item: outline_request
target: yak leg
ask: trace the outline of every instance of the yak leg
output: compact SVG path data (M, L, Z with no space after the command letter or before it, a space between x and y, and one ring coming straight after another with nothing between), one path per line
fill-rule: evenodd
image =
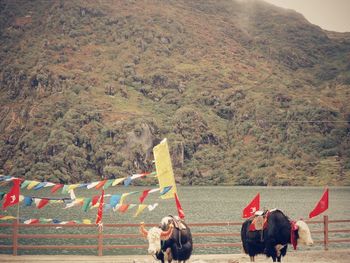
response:
M254 256L250 256L250 262L255 262L255 257Z
M281 262L281 251L285 246L286 245L278 244L275 246L277 258L277 262Z
M277 252L274 244L275 242L275 240L273 239L269 239L266 243L266 250L265 248L266 256L268 257L272 257L273 262L276 262L277 256Z
M164 251L165 259L169 262L167 263L171 263L173 258L172 257L171 248L167 248L165 252Z

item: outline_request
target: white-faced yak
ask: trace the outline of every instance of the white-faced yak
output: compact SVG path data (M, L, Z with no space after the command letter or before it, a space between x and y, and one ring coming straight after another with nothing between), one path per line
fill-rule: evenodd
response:
M176 260L179 262L186 262L190 257L192 253L193 247L192 237L190 229L184 221L178 219L177 217L168 216L163 218L159 227L154 227L148 230L145 229L144 223L141 223L140 230L141 234L148 240L149 244L148 253L155 256L159 260L163 263L166 261L170 263L172 260Z
M264 216L260 216L248 219L242 225L241 232L241 236L244 252L250 256L250 261L254 263L254 257L258 254L264 254L268 257L272 258L273 262L281 262L281 258L286 256L288 244L292 244L295 250L297 245L297 244L312 245L313 242L309 228L305 222L300 220L296 222L292 221L280 210L272 210L267 212Z

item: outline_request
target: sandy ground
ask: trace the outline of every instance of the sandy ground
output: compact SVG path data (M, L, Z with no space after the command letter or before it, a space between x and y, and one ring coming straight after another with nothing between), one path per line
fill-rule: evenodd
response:
M45 262L54 263L87 262L86 263L100 262L107 263L153 263L160 262L155 260L150 256L105 256L101 257L93 256L66 256L68 255L60 256L47 256L43 255L37 256L22 256L0 255L0 263L4 262L39 263ZM289 252L285 258L283 258L282 262L297 263L301 262L320 263L350 263L350 250L331 250L329 251L294 252ZM225 254L223 255L193 255L187 263L239 263L250 262L248 255L238 254L233 254L231 255ZM256 258L256 262L271 262L273 261L261 255Z

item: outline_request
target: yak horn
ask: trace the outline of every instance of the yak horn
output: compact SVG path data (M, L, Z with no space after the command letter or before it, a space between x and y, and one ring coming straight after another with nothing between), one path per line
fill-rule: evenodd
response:
M169 229L166 231L162 231L160 236L161 240L167 240L169 239L173 232L173 228L174 228L173 224L170 224Z
M145 224L146 223L142 222L140 224L140 231L141 235L145 238L147 238L148 232L145 228Z

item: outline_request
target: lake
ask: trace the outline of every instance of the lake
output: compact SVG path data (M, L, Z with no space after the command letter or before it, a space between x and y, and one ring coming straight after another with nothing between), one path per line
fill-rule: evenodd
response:
M308 219L308 215L322 195L324 188L316 187L238 187L226 186L222 187L197 186L193 187L178 187L178 193L186 218L186 223L213 222L242 222L241 214L243 209L257 193L260 193L261 203L261 209L267 209L278 208L285 212L292 219ZM105 212L103 222L108 223L138 223L142 221L149 223L159 223L162 217L170 214L177 215L175 203L173 199L162 200L157 193L149 195L143 203L150 204L158 202L159 206L150 213L147 209L138 217L134 219L135 207L124 213L109 211ZM55 218L63 221L88 219L95 220L97 209L93 209L87 212L81 211L80 207L65 209L63 204L51 204L41 209L33 207L20 207L20 217L25 219L32 218ZM348 205L350 198L350 187L330 187L329 199L329 208L324 214L329 215L330 220L337 219L350 219L350 212ZM196 237L195 243L238 242L240 238L232 237ZM48 233L96 233L96 229L53 229L41 228L39 232ZM194 253L239 253L241 249L235 248L196 248ZM119 187L110 187L105 194L117 194L135 191L142 191L153 187ZM21 194L40 197L51 196L64 196L60 194L51 194L47 188L43 190L33 191L23 190ZM218 227L207 229L195 228L196 232L216 231L223 232L238 232L239 228ZM144 240L135 239L131 240L105 240L105 243L116 244L145 244ZM75 190L77 197L89 197L100 194L98 190ZM147 252L138 249L126 251L107 250L105 254L143 254ZM106 233L138 233L137 229L133 228L127 229L117 229L105 228ZM62 243L66 240L56 240L55 243L51 240L30 240L36 244L53 244ZM126 198L125 203L138 203L139 193ZM17 214L14 207L0 214L13 215ZM349 248L350 244L331 244L336 247ZM35 229L21 229L21 233L29 233ZM350 225L336 227L332 224L332 228L341 228L350 229ZM337 234L343 238L350 238L350 234ZM97 254L94 250L83 254ZM322 220L322 215L315 218L315 220ZM60 251L60 253L72 253L72 251ZM5 228L0 232L8 232ZM319 234L316 239L323 238ZM313 248L320 249L320 245ZM87 239L85 244L90 244ZM76 253L83 253L81 250ZM46 253L56 253L52 251ZM25 253L34 253L30 251Z

